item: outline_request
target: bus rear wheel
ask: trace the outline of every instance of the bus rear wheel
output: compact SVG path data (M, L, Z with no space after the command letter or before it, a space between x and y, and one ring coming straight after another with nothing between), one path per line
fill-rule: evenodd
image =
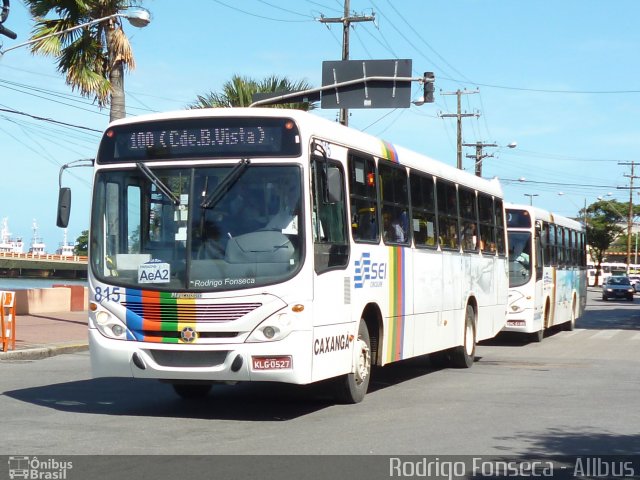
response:
M340 403L353 404L361 402L364 398L367 392L369 384L371 372L371 362L370 337L367 326L363 318L361 319L357 338L354 346L357 355L355 368L355 372L344 375L336 379L336 398Z
M471 305L467 305L465 316L465 321L464 342L462 346L454 347L451 351L451 365L456 368L468 368L472 366L475 358L476 342L475 311Z
M572 331L575 329L576 321L576 310L575 301L572 306L570 317L570 320L564 323L563 328L563 330L568 331Z

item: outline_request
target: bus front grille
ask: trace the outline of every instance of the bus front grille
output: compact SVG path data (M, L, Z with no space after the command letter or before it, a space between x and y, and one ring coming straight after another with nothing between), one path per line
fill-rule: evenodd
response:
M263 304L260 303L238 303L230 304L222 303L218 304L196 303L173 304L169 303L145 303L133 301L126 301L121 304L135 314L147 321L156 322L201 322L222 323L236 320L248 314Z

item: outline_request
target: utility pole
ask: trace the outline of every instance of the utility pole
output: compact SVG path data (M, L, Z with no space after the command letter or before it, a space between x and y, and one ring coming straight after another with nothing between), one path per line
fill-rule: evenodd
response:
M633 193L634 189L639 187L634 187L633 183L635 178L640 178L640 177L634 175L635 161L628 163L622 162L618 165L631 165L631 175L623 175L630 179L629 187L617 187L623 189L629 189L629 203L628 207L627 228L627 258L626 262L627 266L627 273L629 272L631 261L631 238L633 223L634 214L633 203Z
M471 147L476 146L476 151L475 155L466 155L467 158L471 158L475 159L475 175L481 177L482 175L482 163L483 159L489 157L493 157L493 154L483 154L482 150L485 147L498 147L497 143L487 143L477 142L474 144L462 144L462 146Z
M342 60L344 61L349 59L349 32L350 24L356 22L375 21L375 14L368 16L350 16L350 0L344 0L344 13L343 17L332 17L334 18L321 17L318 21L325 24L334 23L343 23L343 33ZM348 124L348 109L340 109L340 124L347 126Z
M461 113L461 94L472 94L479 93L479 90L472 91L462 90L464 91L458 90L455 92L441 92L442 95L457 95L457 114L440 114L439 117L457 117L457 168L462 170L462 118L465 117L473 117L471 116L479 117L480 113Z

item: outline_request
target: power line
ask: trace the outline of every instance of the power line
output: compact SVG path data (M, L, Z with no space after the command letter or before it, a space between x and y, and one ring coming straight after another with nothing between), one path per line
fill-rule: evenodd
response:
M65 126L75 128L102 133L102 130L99 130L88 127L77 125L72 124L34 115L28 113L10 109L0 108L0 111L26 116L38 120L45 121L51 123Z
M313 17L309 15L309 20L291 20L275 18L256 14L227 4L219 0L213 0L214 2L232 10L251 16L267 20L281 22L290 23L294 23L309 22L314 21Z

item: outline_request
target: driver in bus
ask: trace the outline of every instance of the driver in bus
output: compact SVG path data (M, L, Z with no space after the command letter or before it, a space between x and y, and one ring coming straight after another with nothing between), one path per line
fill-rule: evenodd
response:
M290 179L283 184L280 197L279 209L277 213L270 219L265 228L269 230L279 230L286 234L298 234L298 212L300 195L299 184Z

